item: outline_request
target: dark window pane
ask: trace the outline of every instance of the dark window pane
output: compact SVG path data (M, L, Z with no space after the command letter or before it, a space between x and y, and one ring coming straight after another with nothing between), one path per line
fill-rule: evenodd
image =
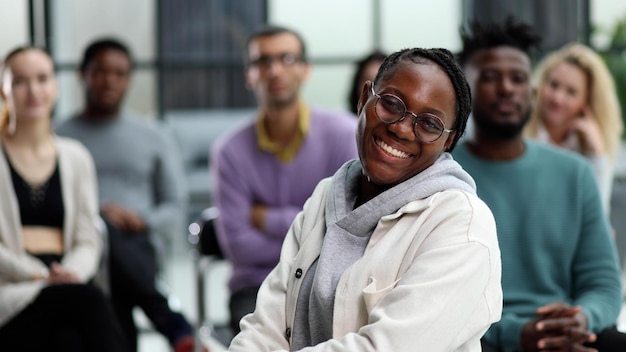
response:
M160 32L159 41L159 51L161 74L161 110L242 107L249 107L255 104L252 94L245 88L242 61L245 41L250 32L266 22L266 0L239 1L223 0L161 0L159 7Z
M235 107L250 107L255 105L254 96L246 89L243 68L239 67L200 67L184 68L165 68L161 71L163 96L162 103L165 110L174 110Z

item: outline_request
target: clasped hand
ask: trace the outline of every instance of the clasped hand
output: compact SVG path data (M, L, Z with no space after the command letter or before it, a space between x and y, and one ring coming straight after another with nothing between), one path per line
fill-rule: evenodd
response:
M521 343L524 351L567 351L590 352L597 352L596 349L584 346L585 343L595 342L597 336L592 332L587 330L587 319L582 311L580 306L571 306L562 302L556 302L539 307L536 311L538 318L530 321L523 326L521 334Z
M76 274L57 263L52 263L49 271L49 275L47 279L49 283L57 284L68 283L77 283L81 281Z
M119 229L127 233L136 233L144 231L147 229L147 224L141 216L132 210L113 204L108 203L102 205L101 210L103 216L113 225Z

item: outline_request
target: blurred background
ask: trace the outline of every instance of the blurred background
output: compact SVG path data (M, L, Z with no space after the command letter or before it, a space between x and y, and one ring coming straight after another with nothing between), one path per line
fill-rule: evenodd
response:
M283 0L0 0L0 54L4 55L12 47L30 42L47 47L55 59L63 93L57 107L58 116L66 116L76 110L81 101L76 70L80 54L88 42L103 35L114 35L126 41L133 51L137 65L133 87L127 99L128 106L154 118L162 118L172 111L254 107L253 97L244 87L242 72L242 46L250 31L267 22L294 27L303 35L315 68L305 91L306 99L322 105L346 109L346 93L353 62L376 48L388 52L407 47L443 47L455 52L461 47L457 30L471 19L487 20L499 19L511 14L532 24L544 35L543 54L569 41L578 40L606 54L607 60L615 63L615 72L623 75L626 40L626 2L619 0L464 0L415 1L407 0L320 0L313 2Z
M241 53L247 35L263 23L279 24L295 28L304 36L313 67L312 74L304 89L304 98L311 103L348 111L347 95L355 61L375 49L391 52L406 47L443 47L455 52L460 49L459 29L472 19L485 20L501 19L510 13L535 26L544 36L543 46L536 59L570 41L581 41L602 53L614 74L623 106L626 106L626 0L448 0L430 1L392 0L318 0L314 2L282 0L0 0L0 55L17 45L31 43L47 47L55 60L61 91L56 110L57 123L78 110L83 99L77 69L82 50L92 39L103 36L115 36L125 41L131 48L137 65L125 106L146 117L167 124L180 142L188 173L193 205L191 217L210 203L206 153L213 139L240 119L245 119L254 107L254 96L245 88Z
M54 119L61 121L80 109L83 100L77 68L84 47L95 38L106 36L118 37L129 45L134 56L136 67L125 106L169 130L179 143L191 194L190 221L203 209L211 205L208 151L215 138L241 121L252 117L255 105L254 98L244 85L242 50L249 33L264 23L284 25L298 30L305 40L313 71L303 90L304 99L312 104L348 111L348 91L355 61L377 48L389 53L407 47L443 47L455 52L460 49L459 30L471 20L497 20L512 14L536 27L544 36L543 48L533 59L538 60L548 52L570 41L581 41L601 53L614 75L622 105L622 113L626 116L626 0L449 0L427 1L403 0L322 0L311 1L277 0L0 0L0 55L4 55L15 46L29 44L44 46L52 53L59 79L60 94ZM181 239L173 241L174 247L164 269L165 283L172 288L173 304L179 304L191 318L196 316L193 265L188 254L187 229L181 229ZM626 251L626 151L622 151L615 181L611 219L616 230L620 256ZM219 324L227 321L224 288L217 285L218 289L210 292L211 319ZM156 346L145 337L141 348L146 351L159 351L160 336L155 335ZM226 265L218 275L226 276L229 269Z

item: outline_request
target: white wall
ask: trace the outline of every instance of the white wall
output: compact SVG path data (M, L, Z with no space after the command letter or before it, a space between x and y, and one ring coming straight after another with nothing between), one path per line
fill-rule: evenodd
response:
M368 54L373 48L372 1L360 0L322 0L312 1L268 0L268 19L270 23L288 26L300 32L306 42L310 58L339 57L351 57L357 59ZM444 47L456 52L460 47L458 32L461 21L461 13L460 0L441 0L429 2L409 0L381 0L381 27L382 49L389 53L407 47ZM336 65L319 65L313 68L311 76L303 91L304 98L311 103L344 110L348 109L347 97L350 81L354 68L352 64L338 64Z
M94 39L104 36L112 36L124 41L128 46L136 61L152 61L155 57L156 32L155 27L155 0L56 0L51 2L52 29L55 60L60 63L78 63L85 48ZM126 97L126 105L140 114L156 117L156 76L152 70L136 70L133 75L129 91ZM83 97L78 73L65 71L58 76L61 93L56 108L57 119L64 119L83 107Z
M29 38L27 1L5 0L0 0L0 57L3 58L11 50L15 47L28 44Z
M56 0L51 2L55 37L53 41L56 59L62 62L76 62L87 43L96 37L103 35L117 35L127 40L136 58L140 60L152 60L155 55L155 0ZM306 40L312 58L344 57L357 59L367 54L373 47L372 0L318 0L314 1L284 0L268 0L268 16L270 22L296 28ZM381 29L382 49L390 52L406 47L444 47L454 52L460 49L458 34L461 18L461 0L416 1L412 0L385 0L381 2ZM306 100L312 103L339 109L347 109L347 98L349 81L354 69L352 64L320 65L315 66L303 92ZM29 42L27 0L0 0L0 54L5 55L11 48ZM626 0L596 0L591 2L592 24L600 29L592 38L594 46L603 47L607 41L607 32L619 18L626 16ZM140 113L154 116L156 109L156 77L152 72L143 70L135 74L127 100L127 105ZM81 107L82 99L77 73L65 72L58 76L62 91L57 107L58 116L67 116Z
M600 49L604 48L609 44L610 34L617 22L626 18L626 1L622 0L592 0L591 5L591 20L592 26L596 27L597 29L591 39L593 46Z

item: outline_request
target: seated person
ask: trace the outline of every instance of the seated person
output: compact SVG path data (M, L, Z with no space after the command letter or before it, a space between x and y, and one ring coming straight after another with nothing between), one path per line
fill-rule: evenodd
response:
M233 268L229 282L230 296L230 325L234 333L238 332L240 319L254 310L258 290L263 280L278 262L282 243L291 223L320 180L333 174L346 161L357 157L354 137L356 121L351 114L307 105L300 96L300 90L308 77L311 67L307 60L304 42L298 33L288 28L269 26L250 34L247 47L246 76L247 87L253 91L259 105L257 117L236 130L221 137L212 151L211 170L214 174L215 203L219 211L216 228L220 245Z
M502 285L504 300L502 319L491 327L484 337L484 351L626 351L624 335L615 330L614 326L622 304L619 271L615 247L610 234L608 219L603 210L597 184L589 164L578 155L523 139L522 132L531 112L531 61L528 52L539 43L539 38L528 25L509 18L505 23L483 24L474 22L469 33L462 34L463 49L459 57L472 90L473 102L474 135L454 151L453 156L476 181L479 196L487 203L495 217L502 256Z
M243 318L241 332L233 339L229 351L432 351L481 351L480 339L491 324L501 317L500 256L494 219L488 207L476 196L474 181L448 154L463 133L470 110L470 92L462 72L446 49L426 49L414 48L393 53L385 60L373 82L368 81L362 88L359 103L359 127L357 131L358 160L348 161L331 177L321 181L293 223L284 242L279 263L262 284L254 313Z
M581 154L590 162L600 188L602 200L607 214L610 214L610 202L615 171L615 165L621 142L623 125L618 96L612 76L601 56L592 49L580 43L570 43L546 57L539 65L537 72L538 80L536 102L531 118L525 129L526 136L546 143L550 143Z
M91 156L81 144L73 140L54 136L51 132L51 114L58 92L52 59L44 50L32 47L19 47L7 55L2 73L2 96L5 108L0 120L0 348L4 351L127 352L127 344L108 300L100 289L90 283L99 267L102 250L102 234L99 230L98 203L95 169Z
M167 298L157 287L157 262L153 240L160 233L170 236L181 227L186 201L181 182L182 167L172 155L171 145L155 127L121 110L122 102L129 85L132 66L130 51L124 44L114 39L99 39L90 44L85 51L80 68L86 92L86 104L84 110L57 127L57 133L80 140L92 154L96 165L100 198L100 210L109 230L111 298L119 320L133 350L137 349L137 331L133 314L134 307L140 307L157 330L165 337L176 352L192 352L194 347L193 328L181 313L170 308Z

